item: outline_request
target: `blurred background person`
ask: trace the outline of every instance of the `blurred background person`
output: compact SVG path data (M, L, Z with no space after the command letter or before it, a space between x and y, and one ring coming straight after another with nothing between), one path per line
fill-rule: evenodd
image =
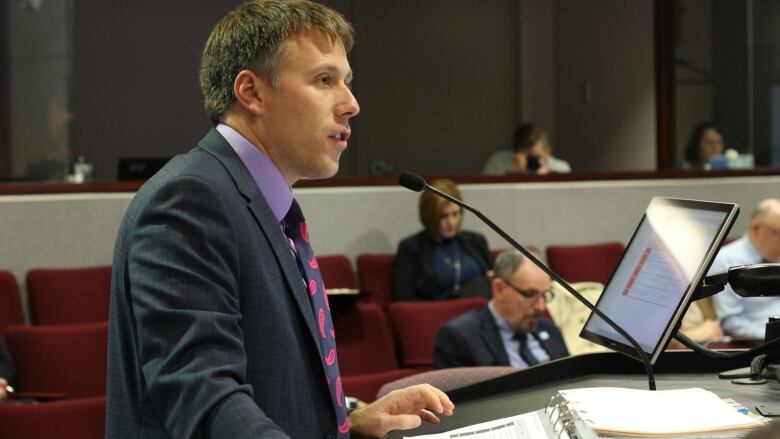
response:
M715 162L716 168L726 168L726 162L723 157L724 151L724 137L718 129L712 122L702 121L695 126L689 138L684 154L684 160L681 164L681 169L712 169ZM719 165L718 157L722 159L722 163Z
M434 367L438 369L454 367L499 366L527 367L568 356L568 351L561 333L553 321L546 317L546 304L554 299L550 276L516 250L508 250L501 253L496 259L491 287L492 298L485 307L468 312L449 321L437 333L434 350Z
M760 202L753 211L748 231L743 236L720 249L710 269L709 274L724 271L733 266L762 263L780 263L780 199L765 199ZM736 294L730 286L726 285L723 291L713 296L717 313L724 331L728 335L753 339L764 339L766 323L769 317L780 315L780 297L753 297L745 298Z
M4 344L0 340L0 402L8 397L7 387L12 384L12 381L15 375L15 370L10 356Z
M485 175L528 174L569 173L571 168L568 162L557 158L552 155L552 150L547 133L540 127L532 123L526 123L518 126L514 135L514 151L505 150L496 152L489 158L483 170Z
M462 208L434 194L423 192L419 200L419 216L424 229L402 240L399 244L392 268L392 283L395 300L411 301L418 300L446 300L460 297L477 296L490 297L490 284L488 275L492 262L486 238L481 234L462 230L463 214ZM431 186L451 196L461 199L461 194L456 184L450 179L438 179L431 182Z

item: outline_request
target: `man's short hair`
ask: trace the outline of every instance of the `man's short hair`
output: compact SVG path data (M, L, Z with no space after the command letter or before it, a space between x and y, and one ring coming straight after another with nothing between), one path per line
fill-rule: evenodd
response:
M496 258L494 265L494 270L495 276L504 279L510 279L512 275L516 272L518 268L527 258L516 250L506 250L499 254Z
M765 220L770 214L772 208L778 206L780 200L772 198L768 198L770 199L765 199L758 203L754 209L751 216L751 220Z
M518 251L514 249L510 249L502 252L496 257L493 269L495 277L499 277L505 279L509 279L515 272L528 258ZM526 245L525 248L538 259L543 262L544 262L541 251L538 247L531 245Z
M518 126L514 134L514 148L515 152L527 150L533 147L540 139L546 135L545 131L540 127L532 123L525 123Z
M335 41L340 41L348 53L352 48L354 31L352 25L340 14L320 4L305 0L250 0L229 13L216 24L207 41L202 54L199 80L206 112L214 124L218 124L220 118L234 103L233 85L238 73L244 70L250 70L266 80L275 88L279 87L281 80L278 69L283 57L282 43L288 37L299 32L321 31Z

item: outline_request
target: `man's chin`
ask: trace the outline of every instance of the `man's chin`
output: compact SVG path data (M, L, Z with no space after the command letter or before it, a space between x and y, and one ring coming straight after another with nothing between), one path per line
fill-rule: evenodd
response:
M538 326L538 318L534 318L533 320L523 320L521 324L525 332L528 333L532 332L536 330Z
M330 163L319 168L311 171L306 174L309 174L305 176L301 179L310 180L314 180L327 179L332 177L336 175L339 169L339 164L337 160L335 163Z

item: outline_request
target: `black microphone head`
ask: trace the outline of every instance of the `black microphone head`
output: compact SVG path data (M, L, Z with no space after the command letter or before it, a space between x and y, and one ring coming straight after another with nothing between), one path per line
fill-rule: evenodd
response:
M415 174L406 171L402 171L399 177L399 184L404 187L408 189L413 191L418 192L422 191L426 185L425 180L421 177Z

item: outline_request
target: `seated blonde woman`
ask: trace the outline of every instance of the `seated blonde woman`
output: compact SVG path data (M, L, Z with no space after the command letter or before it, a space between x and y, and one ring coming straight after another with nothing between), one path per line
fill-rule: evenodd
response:
M490 284L487 275L492 263L486 238L481 234L462 230L463 214L462 208L434 194L422 192L419 202L419 216L424 229L404 239L399 244L392 269L392 282L395 300L411 301L422 300L442 300L470 296L490 297ZM456 198L461 198L461 194L456 184L450 179L439 179L431 182L431 186Z

